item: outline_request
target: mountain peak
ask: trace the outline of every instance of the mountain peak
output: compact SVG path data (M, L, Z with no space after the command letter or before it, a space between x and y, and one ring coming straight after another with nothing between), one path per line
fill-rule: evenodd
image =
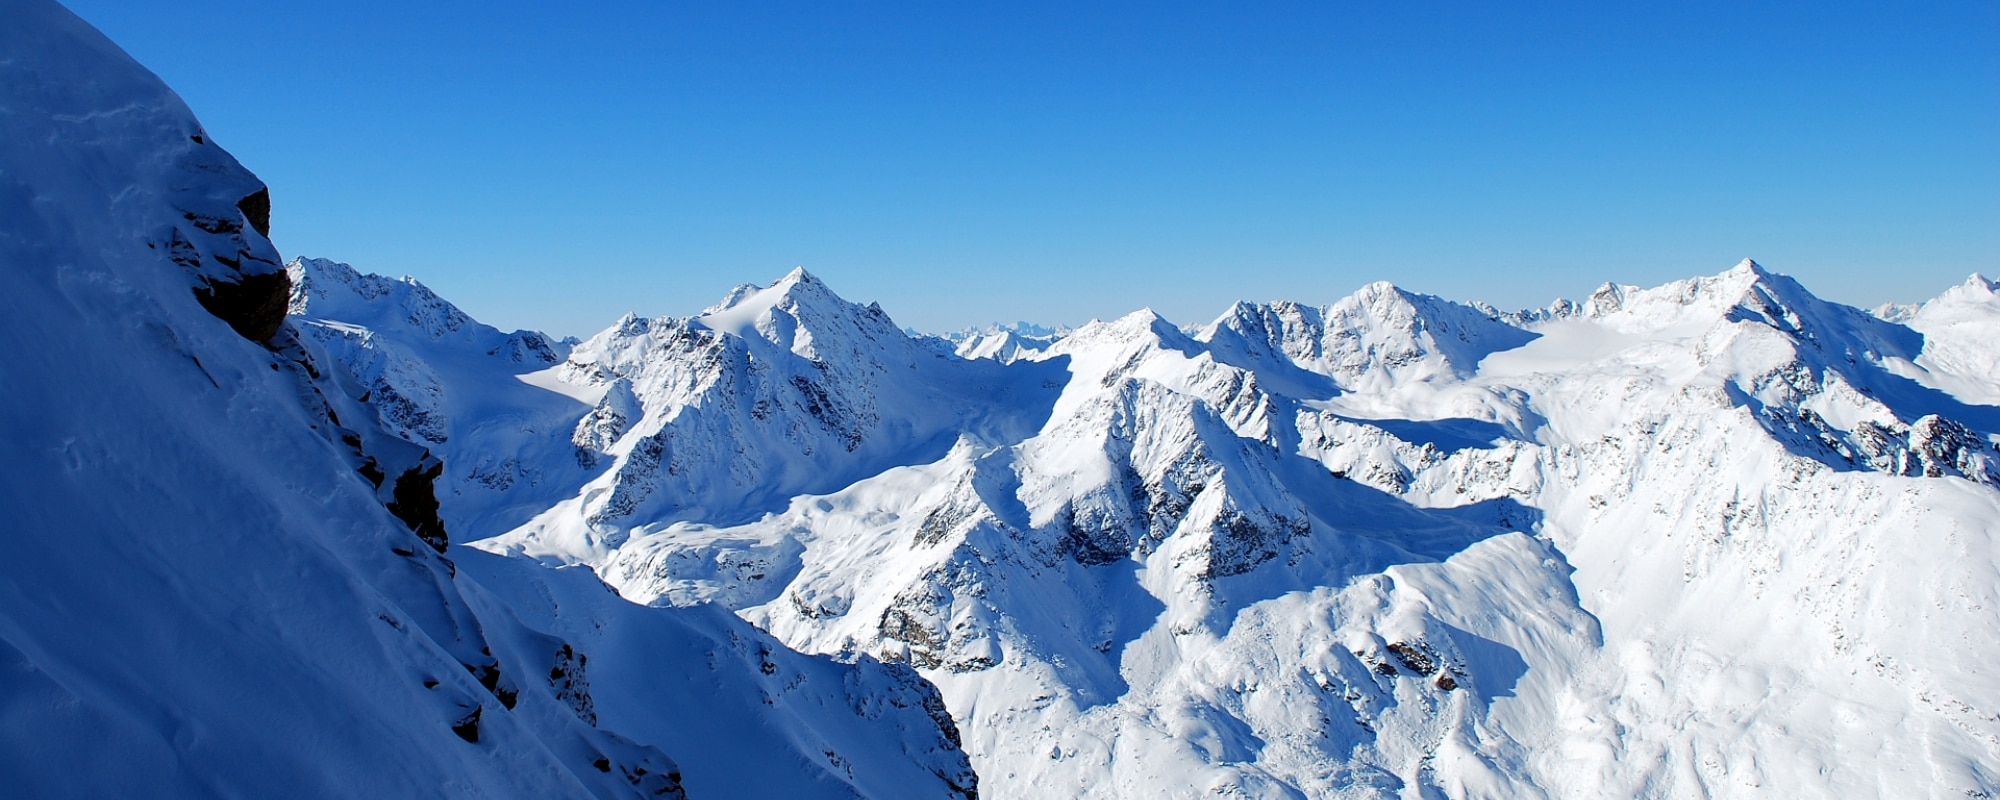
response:
M1728 272L1732 274L1747 274L1762 277L1766 277L1772 274L1751 258L1745 257Z
M1983 274L1974 272L1964 281L1945 290L1938 295L1921 303L1901 306L1893 304L1883 306L1879 315L1897 321L1904 321L1927 310L1936 310L1951 307L1982 306L1991 304L2000 298L2000 282L1986 278Z
M746 283L735 288L719 303L687 321L693 326L755 342L760 340L814 359L826 353L829 339L855 344L865 340L884 342L909 339L877 305L862 305L848 301L816 277L799 266L765 288Z
M1176 325L1161 315L1151 307L1144 307L1137 311L1132 312L1109 323L1112 329L1134 333L1144 333L1158 338L1163 342L1177 342L1186 338L1185 333Z
M1729 313L1731 309L1747 304L1761 307L1773 304L1787 306L1817 300L1793 279L1770 271L1751 259L1745 258L1729 269L1716 274L1685 279L1651 287L1645 287L1607 282L1589 295L1580 306L1585 316L1598 319L1619 318L1622 324L1647 329L1665 326L1693 314L1703 318Z
M455 306L412 277L393 278L360 271L345 263L321 258L296 257L284 266L292 284L288 306L289 314L363 322L379 329L406 326L422 331L430 338L435 339L470 328L485 328Z
M1369 283L1356 290L1353 296L1362 297L1382 297L1391 296L1406 297L1409 293L1391 281L1383 280L1379 280Z

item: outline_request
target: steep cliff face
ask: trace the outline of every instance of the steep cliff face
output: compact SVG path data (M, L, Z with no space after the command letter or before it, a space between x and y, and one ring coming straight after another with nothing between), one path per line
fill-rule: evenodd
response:
M169 89L53 1L0 0L0 265L0 337L0 452L12 466L0 496L10 515L0 567L1 762L12 792L27 796L293 796L683 797L685 785L768 796L933 796L973 792L976 782L929 685L906 669L798 655L728 615L639 607L617 600L593 576L469 554L509 601L457 566L433 483L444 472L435 456L382 416L326 341L284 321L290 283L268 239L270 204L262 185L213 143ZM551 344L513 338L520 347L494 357L558 359ZM651 681L680 687L707 680L717 692L660 691ZM678 762L656 746L665 741L701 757Z

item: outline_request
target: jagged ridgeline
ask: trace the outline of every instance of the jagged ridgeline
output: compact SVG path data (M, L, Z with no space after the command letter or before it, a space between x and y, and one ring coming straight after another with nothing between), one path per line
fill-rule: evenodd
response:
M407 375L361 381L347 352L286 317L312 286L290 280L269 237L284 207L204 131L171 90L55 2L0 0L0 303L0 451L11 466L0 499L10 511L0 569L0 773L14 797L685 797L974 797L977 784L937 690L907 665L799 654L734 616L712 609L647 608L620 600L587 570L558 570L450 546L457 529L437 489L448 470L416 409ZM499 341L512 361L554 363L562 345L530 337Z
M294 325L328 346L352 382L395 397L375 414L445 454L440 515L479 550L592 568L630 601L731 610L800 651L908 664L937 684L988 795L1150 797L1196 789L1273 796L1755 795L1771 787L1988 786L1991 682L1966 681L1996 623L1972 610L1992 601L2000 390L1989 345L2000 321L1997 287L1979 276L1922 306L1866 312L1829 302L1754 263L1656 288L1606 285L1582 301L1511 313L1375 284L1328 306L1238 303L1209 325L1183 328L1148 312L1068 330L1012 328L935 338L900 330L879 307L849 302L804 270L738 290L693 317L627 317L584 342L421 321L463 317L413 281L387 281L329 261L292 263L294 283L324 288L294 303ZM1857 740L1887 735L1895 748L1927 748L1930 773L1910 778L1898 757L1853 757Z

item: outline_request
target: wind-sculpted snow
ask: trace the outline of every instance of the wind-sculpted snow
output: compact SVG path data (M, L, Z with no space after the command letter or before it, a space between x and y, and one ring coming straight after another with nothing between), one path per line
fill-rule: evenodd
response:
M683 797L687 786L706 796L970 797L977 785L938 693L907 666L799 655L728 614L625 604L585 570L562 573L449 546L430 485L441 467L424 427L388 409L369 368L401 360L386 382L404 388L421 370L455 393L508 370L472 370L464 347L494 345L480 359L559 361L526 338L497 336L417 287L353 275L340 287L301 281L300 311L357 314L398 303L395 316L362 316L380 332L314 318L284 323L286 277L266 236L271 209L259 183L216 146L168 89L61 6L38 0L0 0L0 253L0 334L13 345L0 354L0 452L11 466L0 499L9 510L0 592L0 767L10 797ZM488 405L445 397L437 443L480 447ZM274 286L275 317L220 286Z

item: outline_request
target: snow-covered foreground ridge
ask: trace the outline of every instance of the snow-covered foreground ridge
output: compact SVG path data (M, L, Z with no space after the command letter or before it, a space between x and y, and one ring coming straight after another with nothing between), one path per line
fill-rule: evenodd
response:
M448 545L455 522L438 519L435 488L442 466L419 419L392 425L424 401L406 361L384 358L401 399L369 391L359 353L285 318L291 282L270 242L271 194L212 140L174 94L78 18L47 0L0 0L0 343L0 454L9 466L0 490L6 556L0 562L0 793L10 797L973 797L977 785L937 691L907 665L802 655L719 608L647 608L622 601L585 569L556 570ZM500 334L455 317L417 320L515 365L553 357L563 344ZM407 289L378 281L372 307L409 297ZM447 381L471 376L438 366Z
M442 454L441 515L480 548L556 566L589 565L628 599L664 607L721 605L800 651L911 664L940 687L988 796L1550 797L1979 796L2000 780L2000 688L1987 666L1995 655L2000 411L2000 286L1977 276L1920 307L1865 312L1829 302L1747 260L1723 273L1653 288L1607 285L1581 300L1513 314L1375 284L1330 305L1237 304L1204 328L1181 328L1147 311L1057 334L918 337L898 329L880 308L849 303L804 270L739 290L694 317L626 318L582 343L429 322L464 316L413 281L386 281L329 261L294 261L293 326L334 353L357 392L419 400L374 403L377 420Z

